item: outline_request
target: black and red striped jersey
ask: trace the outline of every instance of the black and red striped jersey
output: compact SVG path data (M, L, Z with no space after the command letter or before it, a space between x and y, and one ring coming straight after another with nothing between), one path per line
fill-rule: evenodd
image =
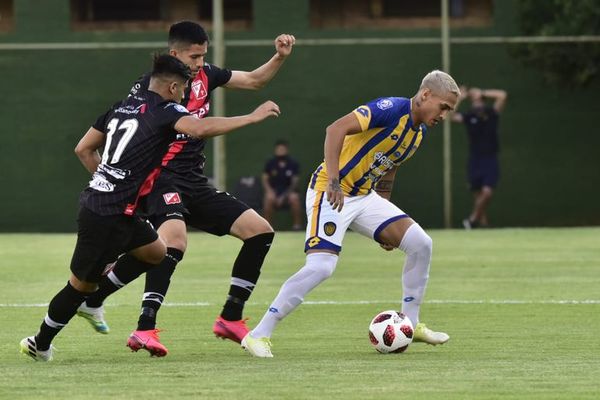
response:
M183 134L178 134L176 139L168 149L172 159L163 169L165 174L173 174L179 185L182 189L187 188L191 189L199 184L206 183L207 179L204 175L205 156L203 152L206 143L206 139L196 139ZM214 89L225 84L230 80L232 73L230 69L223 69L211 64L205 64L188 86L182 103L190 113L198 118L202 118L208 115L210 108L210 95ZM135 95L138 91L147 89L149 82L149 74L145 74L134 84L130 91L130 95Z
M139 200L151 191L154 181L160 172L161 167L169 161L167 150L177 134L174 128L175 123L182 117L190 115L186 108L177 103L165 100L155 92L143 90L116 104L109 110L98 118L92 127L106 134L105 143L101 161L88 186L80 195L80 204L100 215L135 214Z

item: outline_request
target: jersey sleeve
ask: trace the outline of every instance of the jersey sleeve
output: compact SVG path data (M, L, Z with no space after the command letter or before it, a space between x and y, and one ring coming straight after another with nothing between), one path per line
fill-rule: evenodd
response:
M95 129L104 133L106 133L106 126L108 123L108 118L113 109L114 109L119 105L122 103L119 101L114 104L111 108L104 113L99 116L96 120L92 126Z
M353 112L357 118L361 127L362 131L366 131L370 129L381 127L386 127L397 124L398 119L402 116L402 114L410 111L409 99L388 97L373 100L356 108Z
M211 91L217 88L226 84L230 80L232 75L232 71L228 69L218 67L212 64L207 64L207 68L204 68L208 78L209 87L208 90Z
M159 124L163 126L167 126L174 129L174 126L180 118L191 115L187 109L181 104L172 102L168 102L162 107L160 112L156 116Z
M108 110L97 118L97 119L92 126L95 129L101 132L105 132L105 128L107 124L107 118L110 111L111 110Z

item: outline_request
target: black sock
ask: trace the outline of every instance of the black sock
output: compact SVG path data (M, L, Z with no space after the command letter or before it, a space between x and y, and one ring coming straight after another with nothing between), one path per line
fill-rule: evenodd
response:
M87 294L79 291L72 287L68 281L66 286L54 296L49 305L47 314L41 325L38 333L35 337L37 349L43 351L48 350L51 342L54 338L76 313L77 309L85 299Z
M117 291L138 277L143 273L151 269L156 266L141 261L129 254L123 254L117 261L113 269L107 275L103 276L99 284L99 289L87 298L86 303L88 307L100 307L108 296Z
M269 250L274 237L274 233L270 232L257 235L244 241L244 243L233 266L231 284L226 302L221 313L222 318L229 321L241 320L245 302L250 296L260 275L260 271L265 257Z
M146 275L146 281L141 313L138 322L137 330L148 330L155 329L156 323L156 315L161 306L170 284L170 279L174 272L177 264L182 260L184 253L179 249L168 247L166 255L162 262L157 266L148 271Z

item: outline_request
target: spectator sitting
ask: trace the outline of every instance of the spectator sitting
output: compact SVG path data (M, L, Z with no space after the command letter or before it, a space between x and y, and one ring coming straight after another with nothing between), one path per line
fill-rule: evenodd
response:
M263 213L266 220L272 223L273 214L275 210L289 207L291 211L293 222L293 230L302 230L302 223L300 197L296 190L299 177L299 164L289 156L289 146L287 141L283 140L279 140L275 143L274 152L274 157L270 159L266 162L262 178L264 190Z

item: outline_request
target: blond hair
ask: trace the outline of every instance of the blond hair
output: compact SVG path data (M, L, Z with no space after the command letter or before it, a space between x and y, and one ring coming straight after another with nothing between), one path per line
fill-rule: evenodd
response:
M448 74L442 71L438 70L433 70L426 75L423 79L421 84L419 90L426 88L430 89L433 92L439 94L452 93L456 95L456 96L460 96L460 90L457 84L453 78Z

